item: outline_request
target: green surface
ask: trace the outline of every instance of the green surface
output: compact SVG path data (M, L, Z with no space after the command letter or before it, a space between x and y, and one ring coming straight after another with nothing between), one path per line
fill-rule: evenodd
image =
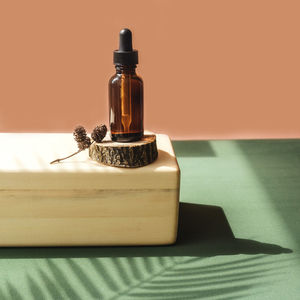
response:
M173 142L181 170L181 197L179 237L177 245L160 247L114 247L64 248L0 248L0 299L300 299L300 140L265 140L261 141L197 141Z

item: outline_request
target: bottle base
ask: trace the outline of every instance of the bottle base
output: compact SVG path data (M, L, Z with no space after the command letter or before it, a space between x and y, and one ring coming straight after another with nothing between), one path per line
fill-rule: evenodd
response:
M135 133L119 134L111 134L111 137L112 141L119 142L132 142L140 140L143 136L143 132L137 132L139 133Z

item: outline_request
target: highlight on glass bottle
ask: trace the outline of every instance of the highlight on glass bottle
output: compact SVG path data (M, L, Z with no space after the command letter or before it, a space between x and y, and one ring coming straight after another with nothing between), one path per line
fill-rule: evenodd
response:
M128 29L123 29L120 33L119 49L114 51L114 62L116 70L116 74L112 76L109 82L109 119L111 135L112 140L118 142L130 142L140 140L144 133L143 119L144 115L143 94L143 80L137 75L135 70L138 63L138 51L132 49L132 32Z

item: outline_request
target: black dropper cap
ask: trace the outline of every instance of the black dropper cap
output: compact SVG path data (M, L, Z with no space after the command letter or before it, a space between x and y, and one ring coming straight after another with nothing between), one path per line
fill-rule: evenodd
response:
M126 28L125 28L120 31L119 40L119 49L114 51L113 56L113 62L114 64L127 65L134 65L138 64L138 52L137 50L133 50L132 45L132 34L130 30Z

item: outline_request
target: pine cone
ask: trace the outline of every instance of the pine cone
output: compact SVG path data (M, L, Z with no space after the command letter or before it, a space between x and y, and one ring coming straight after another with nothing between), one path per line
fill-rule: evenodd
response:
M76 143L78 144L78 148L81 150L85 150L85 149L89 148L89 147L91 144L91 140L87 135L85 139L85 140L81 142Z
M107 131L107 129L106 125L105 125L101 124L103 125L97 126L95 127L91 135L92 138L95 142L100 143L106 135Z
M80 126L77 126L74 130L73 134L74 138L77 143L84 143L86 141L87 135L85 128L83 126L79 125Z

